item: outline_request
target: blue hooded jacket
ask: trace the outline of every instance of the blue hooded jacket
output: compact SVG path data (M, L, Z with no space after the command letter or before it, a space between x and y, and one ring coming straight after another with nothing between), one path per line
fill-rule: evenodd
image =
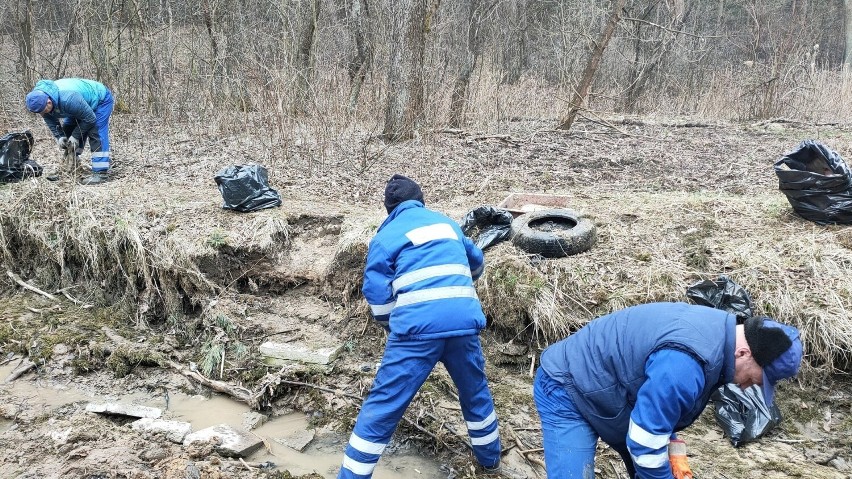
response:
M95 110L98 106L107 96L107 87L97 81L77 78L68 78L54 81L44 79L37 82L33 89L42 91L49 97L53 104L53 110L49 113L43 115L45 122L55 138L65 137L60 124L60 119L72 119L76 121L77 125L72 134L81 144L84 133L91 131L97 131Z
M428 209L419 201L407 200L395 207L380 227L369 246L364 276L363 293L371 309L374 319L390 331L391 339L410 340L426 340L476 334L485 327L485 319L473 282L484 270L484 257L482 251L468 238L464 236L456 222L442 214Z

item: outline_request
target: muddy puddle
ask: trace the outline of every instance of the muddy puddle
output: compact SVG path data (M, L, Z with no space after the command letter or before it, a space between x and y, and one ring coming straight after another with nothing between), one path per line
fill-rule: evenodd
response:
M0 366L0 402L17 404L19 410L26 409L28 415L45 417L61 408L76 404L81 410L89 402L117 402L155 407L163 410L163 418L192 423L193 432L222 423L244 429L248 417L252 416L250 408L225 396L215 394L208 397L177 392L132 393L121 395L98 396L76 388L73 382L61 383L47 381L25 376L5 385L2 381L13 371L17 361ZM279 470L288 470L291 474L300 475L314 472L325 478L335 478L340 464L347 437L332 433L316 434L309 426L307 418L303 413L293 413L271 418L251 431L262 440L266 446L245 460L252 462L270 462ZM412 454L385 454L374 472L375 479L401 479L442 477L439 463L432 459ZM0 435L16 426L13 420L0 419Z

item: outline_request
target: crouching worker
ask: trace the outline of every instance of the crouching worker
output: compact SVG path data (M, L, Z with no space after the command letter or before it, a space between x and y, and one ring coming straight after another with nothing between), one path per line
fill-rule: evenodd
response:
M563 479L593 479L595 447L599 437L621 455L631 479L692 479L692 473L686 460L686 445L674 435L695 421L709 402L711 393L724 384L735 383L744 389L753 385L761 385L766 403L772 405L775 383L797 375L802 357L802 343L797 329L765 318L750 318L742 325L737 325L735 316L722 310L682 303L657 303L631 307L596 319L569 337L550 346L543 352L534 385L534 399L541 419L547 476Z
M485 318L473 283L484 270L484 255L450 218L426 208L420 185L405 176L395 174L386 185L384 202L388 215L369 244L364 277L363 291L374 319L389 332L384 353L371 390L363 404L347 446L338 478L370 478L378 461L409 404L436 364L442 362L455 383L474 454L478 462L490 471L499 467L501 449L496 416L484 369L485 365L478 334L485 326Z
M112 93L105 85L93 80L73 78L55 80L40 80L26 97L26 107L31 112L41 114L47 126L56 140L60 150L73 149L77 157L81 154L87 140L92 154L91 161L92 174L82 179L81 183L87 185L99 184L106 181L110 163L109 121L114 105L114 99Z

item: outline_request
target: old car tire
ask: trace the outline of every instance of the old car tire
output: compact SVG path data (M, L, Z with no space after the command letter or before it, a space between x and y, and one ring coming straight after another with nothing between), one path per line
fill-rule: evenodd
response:
M529 253L538 254L547 258L554 258L577 254L589 250L597 241L596 228L592 220L581 214L569 209L548 209L520 215L512 223L513 242L515 246Z

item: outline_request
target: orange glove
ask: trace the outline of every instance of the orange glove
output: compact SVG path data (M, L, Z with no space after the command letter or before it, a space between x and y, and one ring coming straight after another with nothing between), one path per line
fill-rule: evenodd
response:
M676 439L670 440L668 448L669 454L669 458L673 476L677 479L693 479L693 475L688 463L686 445L683 440Z

